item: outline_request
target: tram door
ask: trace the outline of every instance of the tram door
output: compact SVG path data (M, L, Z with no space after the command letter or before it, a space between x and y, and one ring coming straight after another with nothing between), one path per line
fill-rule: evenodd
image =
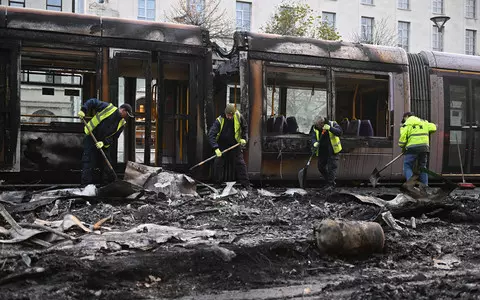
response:
M19 159L16 155L18 143L20 112L19 87L18 77L19 71L19 58L18 51L13 49L3 48L0 45L0 169L4 171L19 171Z
M118 99L118 105L129 103L135 110L135 120L134 125L127 126L125 137L120 137L118 145L118 162L134 161L145 164L159 166L164 166L174 170L184 170L195 158L200 151L195 150L197 133L196 126L199 92L197 77L199 61L191 58L146 52L130 52L122 50L115 53L113 67L113 80L117 81L116 95L112 95L112 100Z
M480 173L480 81L467 78L450 78L444 77L445 113L444 157L443 170L444 173L449 173L460 174L461 170L460 167L459 148L463 164L463 170L465 174Z
M127 126L118 141L117 160L120 164L128 161L133 161L144 164L151 165L155 165L156 141L156 137L157 115L153 95L153 90L156 85L156 81L152 78L152 63L151 52L132 51L115 49L113 52L113 58L111 83L119 88L111 90L111 101L119 106L125 103L130 104L134 111L135 118L127 120Z

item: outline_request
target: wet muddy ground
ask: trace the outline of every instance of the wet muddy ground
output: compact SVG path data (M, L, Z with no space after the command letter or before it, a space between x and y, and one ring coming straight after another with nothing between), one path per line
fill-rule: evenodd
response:
M272 197L262 195L256 190L244 195L239 194L220 199L205 197L187 197L176 200L163 199L90 201L82 199L60 201L55 212L53 203L30 212L11 214L19 222L30 222L36 218L44 220L60 220L69 212L87 224L92 224L105 217L114 216L103 225L113 230L124 231L141 224L151 223L193 230L213 230L215 235L193 244L174 237L163 243L152 243L141 249L118 245L98 250L92 255L88 249L61 249L46 251L26 243L15 245L3 245L0 252L0 291L2 299L160 299L165 298L198 299L447 299L455 298L466 299L480 298L480 225L473 218L467 219L459 217L468 213L477 214L480 209L475 194L464 195L460 192L453 201L456 210L415 215L416 229L409 226L410 217L400 218L402 230L394 230L381 222L385 235L385 246L383 252L359 257L328 256L320 253L313 239L313 224L325 218L337 218L345 220L378 220L381 208L356 202L339 194L326 195L320 189L307 189L308 194L304 196L297 194ZM399 192L396 188L376 192L386 198ZM85 233L78 228L68 231L69 235L81 236ZM266 188L280 195L286 188Z

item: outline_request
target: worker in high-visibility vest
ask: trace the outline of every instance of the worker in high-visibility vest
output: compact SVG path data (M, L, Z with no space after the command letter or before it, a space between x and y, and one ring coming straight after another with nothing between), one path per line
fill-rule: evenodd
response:
M420 168L427 168L427 165L430 148L429 147L429 142L430 134L435 132L437 128L435 124L421 119L417 117L411 112L407 112L403 115L402 124L400 128L400 136L398 144L404 153L404 162L403 171L407 181L413 176L414 169L416 165ZM428 186L428 173L420 172L419 179L423 184Z
M246 188L250 190L250 185L245 161L244 161L242 148L247 144L247 123L240 113L233 104L227 104L224 114L220 115L215 121L209 131L208 135L209 141L217 157L214 163L214 177L215 181L220 182L236 180ZM239 143L243 147L238 147L223 154L222 151L236 144ZM232 178L234 174L236 178Z
M342 149L341 143L339 138L343 133L342 129L336 121L328 121L327 118L322 117L318 117L312 127L311 134L312 143L316 156L318 156L318 170L322 175L326 182L325 191L332 191L336 185L336 174L338 167L338 161L339 159L338 154Z
M103 150L110 162L110 145L119 137L123 130L126 123L127 118L133 118L132 107L128 104L123 104L118 108L110 103L93 98L85 102L78 114L79 117L83 119L87 115L92 117L84 128L85 135L83 145L82 170L81 183L83 186L94 183L108 183L114 181L115 175L105 170L106 164L102 155L98 149ZM96 144L90 135L90 130L97 140Z

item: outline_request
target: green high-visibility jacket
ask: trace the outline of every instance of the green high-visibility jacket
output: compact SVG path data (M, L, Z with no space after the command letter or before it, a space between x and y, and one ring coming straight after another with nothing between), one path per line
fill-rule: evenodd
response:
M429 152L429 135L437 130L435 124L421 119L415 116L411 116L406 119L404 124L400 128L400 136L399 140L398 145L402 148L407 152Z

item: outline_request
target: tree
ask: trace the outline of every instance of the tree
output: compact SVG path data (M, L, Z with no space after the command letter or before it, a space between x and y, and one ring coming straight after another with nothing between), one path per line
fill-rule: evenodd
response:
M221 40L230 39L233 37L234 27L234 20L230 18L225 9L220 8L221 0L178 0L177 4L173 6L171 13L167 18L170 22L193 25L200 26L208 30L210 38L213 40Z
M309 5L297 2L282 2L282 4L276 7L275 13L262 29L266 33L314 38L328 40L339 40L341 37L337 31L328 23L321 20L321 16L317 15L313 9L311 9Z
M397 35L394 28L390 27L386 18L381 18L378 22L374 22L371 31L371 35L368 31L368 29L362 28L360 33L356 32L352 34L352 42L376 45L395 46L399 43L398 42Z

